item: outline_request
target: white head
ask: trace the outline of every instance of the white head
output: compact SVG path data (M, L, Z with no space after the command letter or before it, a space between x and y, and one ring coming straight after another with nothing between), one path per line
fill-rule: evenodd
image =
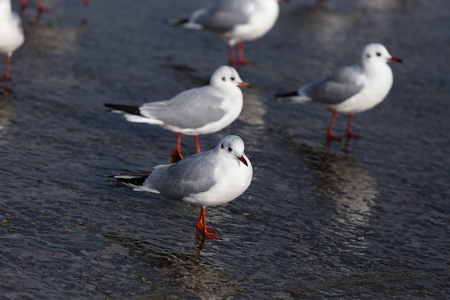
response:
M228 87L245 86L249 86L249 84L243 81L242 80L239 75L237 71L232 67L228 66L220 66L212 75L210 81L210 85L219 88Z
M363 51L362 56L362 64L364 67L376 64L380 64L380 63L384 64L390 61L402 62L402 60L398 58L391 55L390 54L386 48L382 44L376 43L372 43L367 45L366 45Z
M238 136L234 135L230 135L221 139L217 145L215 149L221 153L219 154L231 160L235 160L239 163L243 163L244 165L248 167L249 162L248 162L244 152L245 148L243 140Z

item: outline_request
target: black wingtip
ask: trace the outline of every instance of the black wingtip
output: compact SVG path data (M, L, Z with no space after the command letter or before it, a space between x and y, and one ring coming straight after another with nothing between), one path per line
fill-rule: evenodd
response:
M297 96L299 95L297 91L292 91L294 92L280 93L276 94L275 97L278 98L290 97Z
M151 173L152 172L149 172L145 173L138 174L120 175L112 175L107 177L114 178L119 182L127 184L129 184L137 186L141 186L143 185L145 181Z
M118 111L130 114L139 115L141 115L140 110L138 106L123 105L111 104L107 103L103 105L106 107L111 108L111 111Z
M167 19L166 18L165 23L173 26L181 26L189 22L189 20L188 18L184 18L182 19Z

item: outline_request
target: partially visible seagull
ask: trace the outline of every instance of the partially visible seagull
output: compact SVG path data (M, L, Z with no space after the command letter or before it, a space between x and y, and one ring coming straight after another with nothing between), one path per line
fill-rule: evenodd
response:
M278 1L288 1L286 0L218 0L216 4L209 8L205 8L194 11L189 18L183 19L169 20L169 23L176 25L181 25L187 28L203 30L211 32L228 44L229 52L229 65L241 65L250 64L252 62L244 59L243 42L258 39L270 31L276 22L279 14L279 10ZM234 60L234 45L238 43L238 59Z
M51 12L52 10L52 9L44 5L43 0L38 0L38 11L41 12ZM27 1L28 0L20 0L21 2L21 8L24 9L28 7L29 5ZM87 5L89 4L89 0L82 0L85 5Z
M349 120L346 132L345 137L350 138L360 138L362 137L351 132L351 125L354 114L369 110L383 101L391 89L393 82L393 76L392 71L387 62L393 61L402 63L402 60L389 54L388 50L382 44L376 43L365 45L361 59L361 64L343 67L337 70L327 77L308 84L293 92L283 93L277 94L276 97L290 97L294 102L299 103L309 102L317 104L333 110L333 115L327 133L327 139L331 139L340 140L340 137L332 133L332 128L338 112L342 113L349 114Z
M21 25L21 21L18 15L12 11L11 6L11 0L0 0L0 53L7 55L6 70L5 76L3 78L4 81L11 81L10 73L10 68L11 60L13 52L19 48L24 42L24 34L23 29Z

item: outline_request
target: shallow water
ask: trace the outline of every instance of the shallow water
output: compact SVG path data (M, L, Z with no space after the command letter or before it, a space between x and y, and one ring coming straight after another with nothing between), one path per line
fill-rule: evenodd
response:
M194 9L207 5L209 1L128 1L92 1L87 8L77 1L47 1L55 11L38 16L31 8L23 14L27 43L14 54L11 73L14 82L0 85L0 165L1 187L0 216L0 292L3 298L152 298L349 298L449 298L449 224L450 126L448 57L450 2L425 0L327 1L317 8L312 0L281 3L281 16L275 28L262 39L246 44L246 56L256 64L239 69L242 78L253 86L244 90L245 104L241 118L219 133L199 137L203 149L211 149L224 134L239 134L245 141L247 154L254 166L254 179L247 192L227 205L207 208L208 223L218 228L222 241L203 240L194 230L199 208L158 196L135 192L114 182L108 175L148 170L158 163L168 163L177 135L154 126L126 123L120 116L106 113L103 102L138 104L167 98L183 90L205 84L216 67L226 63L226 46L212 35L167 26L163 19L181 17ZM387 100L372 110L355 116L353 129L366 138L325 144L325 132L332 113L317 107L273 100L276 92L290 90L326 74L337 67L357 62L364 44L377 41L386 45L391 54L402 58L405 64L392 64L395 82ZM182 146L186 155L195 152L193 137L183 136ZM347 119L339 114L334 133L343 134Z

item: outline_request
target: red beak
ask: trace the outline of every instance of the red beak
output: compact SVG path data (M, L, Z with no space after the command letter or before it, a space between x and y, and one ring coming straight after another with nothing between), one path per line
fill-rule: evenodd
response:
M240 82L237 84L240 86L246 87L250 87L250 84L244 81Z
M237 160L239 160L245 165L248 167L248 164L245 158L243 157L245 156L236 157L239 159Z
M391 57L389 60L390 61L399 62L397 63L402 63L404 62L400 59L396 57L392 56Z

